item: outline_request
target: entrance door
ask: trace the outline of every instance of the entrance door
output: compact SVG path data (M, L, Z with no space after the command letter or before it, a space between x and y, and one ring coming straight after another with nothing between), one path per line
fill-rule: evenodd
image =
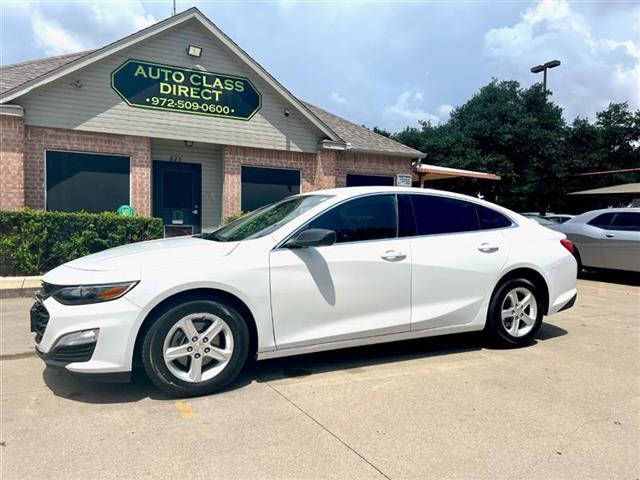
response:
M153 161L153 215L163 219L167 236L173 236L183 234L188 235L194 233L200 233L201 229L201 164L158 161Z

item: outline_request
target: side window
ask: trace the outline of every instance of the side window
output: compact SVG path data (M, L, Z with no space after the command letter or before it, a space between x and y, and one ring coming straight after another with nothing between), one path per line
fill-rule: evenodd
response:
M397 236L397 214L396 195L389 195L376 195L357 198L340 205L336 206L309 223L307 228L322 228L335 230L338 243L394 238Z
M598 228L608 229L610 228L610 224L614 216L614 213L605 213L596 217L587 223Z
M462 232L476 231L480 229L475 204L451 198L432 195L411 195L412 202L416 220L417 232L418 235L425 235Z
M506 217L502 214L492 209L485 207L481 205L476 205L477 212L481 230L504 228L511 226L513 224L511 220Z
M627 231L632 231L636 232L640 231L640 213L630 212L622 212L620 213L616 213L611 224L610 229L614 230Z

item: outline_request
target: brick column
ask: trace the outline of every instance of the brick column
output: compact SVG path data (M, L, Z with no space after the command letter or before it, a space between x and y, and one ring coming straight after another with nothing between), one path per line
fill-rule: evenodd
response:
M0 209L7 210L18 210L24 208L25 202L25 175L24 169L25 147L24 118L16 115L0 115Z

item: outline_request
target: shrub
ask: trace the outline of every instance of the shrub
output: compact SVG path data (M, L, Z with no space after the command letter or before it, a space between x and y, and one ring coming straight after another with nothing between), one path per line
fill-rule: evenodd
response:
M49 212L27 209L22 211L0 211L0 275L35 275L43 273L57 266L77 258L109 248L129 243L162 237L163 223L161 219L141 217L123 217L111 212L95 214L82 212L78 213Z

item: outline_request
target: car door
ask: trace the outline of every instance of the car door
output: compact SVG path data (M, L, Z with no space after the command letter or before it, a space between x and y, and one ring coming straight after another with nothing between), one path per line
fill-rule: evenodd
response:
M606 268L624 270L636 271L640 272L640 212L617 212L605 231L602 243L602 251Z
M337 242L332 246L297 248L275 248L270 255L270 269L272 312L276 343L279 349L393 333L410 331L411 259L410 240L398 237L398 216L396 194L378 194L358 197L332 207L308 223L302 230L309 228L324 228L336 231Z
M428 194L415 194L410 197L416 221L416 236L411 239L411 247L413 263L412 284L412 331L465 324L473 321L479 313L483 302L491 292L497 278L508 257L509 245L505 238L504 230L513 225L512 221L500 213L484 206L450 197Z
M614 212L606 212L596 216L583 225L578 224L574 226L570 224L567 224L574 230L567 233L570 240L576 244L582 264L587 267L602 268L606 268L603 249L606 238L606 234L612 221L614 216Z

